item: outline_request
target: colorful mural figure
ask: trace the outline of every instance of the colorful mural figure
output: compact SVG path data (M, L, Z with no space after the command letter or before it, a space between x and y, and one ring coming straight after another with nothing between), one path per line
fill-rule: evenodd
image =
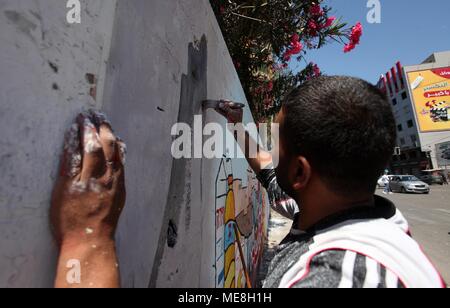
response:
M216 288L245 288L247 283L243 265L245 262L253 286L256 280L267 234L268 209L265 200L265 193L252 171L248 170L246 180L234 178L231 159L223 159L216 179L216 229ZM234 226L237 226L241 245L243 250L245 260L242 260L238 251Z
M224 262L225 270L225 279L224 288L236 288L235 280L236 268L235 263L236 265L235 259L236 255L235 242L236 240L234 228L235 220L235 204L233 188L233 179L232 175L229 175L227 180L228 186L228 192L226 198L225 204L224 219L225 224L224 233L224 248L225 258Z

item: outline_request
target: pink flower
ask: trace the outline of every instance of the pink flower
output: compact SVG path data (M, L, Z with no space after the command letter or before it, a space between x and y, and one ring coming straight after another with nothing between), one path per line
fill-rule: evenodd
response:
M303 49L303 45L299 42L295 42L297 43L291 44L290 54L293 55L299 54Z
M328 28L332 26L336 19L336 17L334 16L330 17L329 17L324 25L324 28Z
M315 36L317 35L318 26L315 21L312 20L308 22L308 31L310 35Z
M303 49L303 46L299 40L300 40L300 36L298 34L294 34L291 39L291 42L289 48L288 48L283 56L283 60L286 62L290 61L293 54L294 55L301 53Z
M303 50L303 46L300 42L300 38L298 34L296 33L292 36L291 40L290 49L290 54L293 55L298 54Z
M309 30L317 30L318 28L318 27L315 21L312 20L308 22L308 26Z
M356 48L356 45L352 43L348 43L350 44L345 45L344 50L345 53L347 53L351 51Z
M352 41L355 45L359 44L361 36L362 36L363 32L363 28L360 22L358 22L352 29L351 35L350 37L351 43Z
M317 64L313 64L313 69L314 75L315 77L319 77L321 75L321 71L318 65Z
M274 87L273 81L270 81L267 85L267 91L270 92L273 90L273 85Z
M310 14L314 16L322 16L324 13L320 5L318 4L313 5L310 9Z
M359 22L352 28L350 36L350 41L344 48L344 52L347 53L351 51L356 48L357 45L360 44L360 40L363 33L363 28L361 23Z

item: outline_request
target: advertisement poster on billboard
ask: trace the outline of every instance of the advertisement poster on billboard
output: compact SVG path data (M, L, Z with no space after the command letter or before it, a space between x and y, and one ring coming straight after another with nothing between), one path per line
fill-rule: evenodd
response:
M429 132L450 130L450 67L438 68L430 70L417 71L408 73L408 80L411 91L419 126L421 132Z

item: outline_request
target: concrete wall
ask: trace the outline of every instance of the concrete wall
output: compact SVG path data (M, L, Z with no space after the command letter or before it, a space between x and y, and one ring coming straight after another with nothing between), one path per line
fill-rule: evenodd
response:
M67 11L64 0L1 0L0 5L0 118L0 252L0 287L47 287L53 284L56 254L48 229L48 213L50 193L54 181L64 131L79 110L91 107L102 109L109 115L116 131L127 143L129 151L126 170L128 199L117 236L122 282L125 287L165 286L170 287L207 287L222 286L217 282L218 264L216 243L221 232L217 211L224 206L217 193L218 189L226 189L218 178L224 165L222 159L173 160L170 150L172 142L171 127L179 121L194 125L194 114L203 115L205 123L213 121L225 122L212 111L202 112L201 101L207 98L216 99L223 98L245 102L245 97L208 0L139 0L117 1L106 0L82 1L81 25L68 25L65 19ZM267 208L250 200L262 201L263 192L259 190L244 159L227 161L233 167L225 172L233 176L237 196L235 218L252 206L261 217L253 220L249 233L241 235L246 257L257 256L259 244L264 238ZM240 273L238 256L236 262L236 286ZM253 121L248 108L245 121Z
M48 223L48 211L50 195L61 150L64 130L83 107L102 107L90 97L91 86L86 79L86 74L103 76L106 69L105 60L109 54L109 43L112 33L115 5L113 0L89 1L84 4L82 25L70 26L66 23L66 1L54 0L31 1L25 0L1 0L0 6L0 201L0 287L14 287L51 286L53 282L56 253L50 237Z

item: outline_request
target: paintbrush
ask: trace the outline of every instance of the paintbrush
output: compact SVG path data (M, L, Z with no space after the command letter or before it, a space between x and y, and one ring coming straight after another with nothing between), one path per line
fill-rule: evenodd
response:
M202 105L204 110L209 109L219 109L219 105L222 103L230 102L229 103L229 107L233 109L241 109L245 108L245 104L241 103L234 102L222 100L206 100L202 102Z

